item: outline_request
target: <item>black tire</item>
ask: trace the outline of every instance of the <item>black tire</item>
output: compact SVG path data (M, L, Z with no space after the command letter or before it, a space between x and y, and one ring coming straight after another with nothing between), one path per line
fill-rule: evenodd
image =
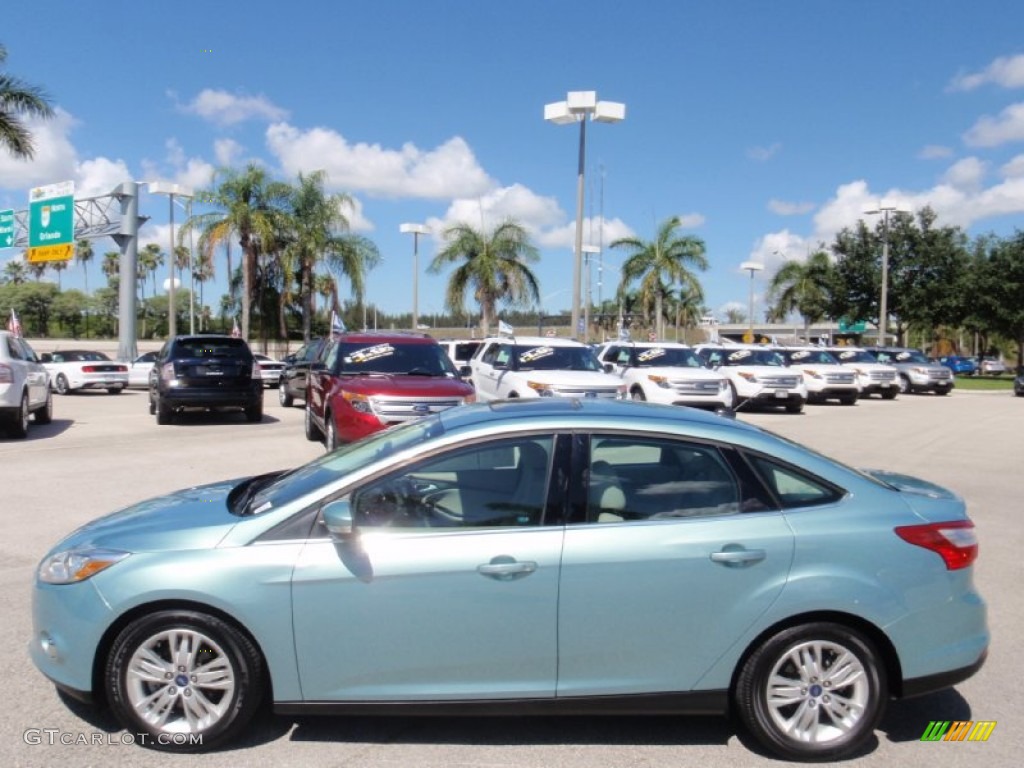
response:
M847 406L851 406L856 404L858 399L857 395L853 395L851 396L847 395L840 398L841 404Z
M799 414L803 412L804 408L804 400L800 399L801 400L793 401L789 402L785 407L786 412L790 414Z
M156 415L156 403L153 395L150 392L148 407L150 415Z
M121 394L123 388L119 386L115 387L111 387L107 388L108 393L113 395L117 395Z
M173 421L173 408L164 404L162 400L158 398L156 405L156 420L158 425L170 425Z
M632 400L642 402L647 400L643 392L643 390L639 387L634 387L630 394Z
M70 390L67 378L64 374L58 374L55 380L55 389L58 394L63 395L69 394Z
M339 445L337 430L332 414L329 412L325 414L325 433L324 442L326 450L330 452L336 449Z
M319 442L324 439L323 435L313 421L310 407L308 401L305 410L304 427L306 439L313 442Z
M735 384L731 381L729 381L728 384L732 397L732 406L731 406L734 411L738 409L741 404L741 400L736 389Z
M892 400L896 398L898 394L898 390L894 389L885 389L881 394L882 399L887 400Z
M48 389L45 405L41 408L36 410L33 417L36 424L43 425L52 423L53 405L52 393Z
M282 383L278 389L278 394L279 404L283 407L292 407L294 400L292 396L288 393L286 384Z
M254 643L232 625L216 617L193 611L176 610L157 612L137 619L122 630L112 645L104 670L104 685L110 708L129 732L147 734L146 745L163 751L192 752L209 750L238 736L256 712L264 695L265 677L263 660ZM191 644L191 653L178 655L188 658L187 666L175 666L172 655L175 642ZM154 680L162 666L165 680ZM202 735L197 744L187 737ZM133 673L133 659L136 664L141 673ZM159 712L155 711L160 704L167 705ZM162 690L164 696L153 696Z
M854 629L827 622L818 622L786 629L767 640L748 657L737 678L733 694L736 712L749 733L773 754L788 760L837 760L858 752L872 736L883 714L888 694L886 672L882 659L869 639ZM792 679L790 686L780 682L780 677ZM815 675L816 669L825 672L820 679ZM772 689L779 700L772 701ZM843 665L835 663L845 658Z
M10 423L10 432L13 437L17 439L23 439L27 437L28 432L30 412L29 409L29 398L27 392L23 392L20 404L18 409L12 416Z
M258 404L245 409L245 417L249 423L258 423L262 421L263 415L263 404L261 400Z
M941 387L934 390L935 394L939 396L946 396L951 392L951 388Z
M899 392L902 394L912 394L913 390L908 377L900 375L899 380Z

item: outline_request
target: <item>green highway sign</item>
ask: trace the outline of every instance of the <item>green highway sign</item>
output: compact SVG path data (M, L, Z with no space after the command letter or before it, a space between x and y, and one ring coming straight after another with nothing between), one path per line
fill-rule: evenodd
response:
M861 333L866 330L866 321L859 321L851 322L841 318L838 322L838 329L840 332Z
M50 261L71 259L74 252L74 183L70 181L31 189L29 204L29 246L27 257L28 262Z
M13 247L14 241L14 227L15 223L14 210L9 209L7 210L0 210L0 248L6 248Z

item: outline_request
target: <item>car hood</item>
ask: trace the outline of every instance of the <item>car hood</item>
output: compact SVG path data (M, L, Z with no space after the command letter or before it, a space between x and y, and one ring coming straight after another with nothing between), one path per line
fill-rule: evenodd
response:
M400 375L374 375L366 376L339 377L338 384L340 389L369 396L434 397L466 397L474 393L473 387L456 378Z
M518 370L517 375L526 379L540 383L555 385L596 386L617 387L623 383L618 377L604 372L590 371L542 370Z
M240 520L227 509L227 498L230 491L246 478L190 488L147 500L87 523L65 538L56 549L64 550L74 547L102 547L137 552L148 552L210 548L216 547L228 532Z
M625 370L632 372L637 376L646 376L650 375L666 377L671 380L711 380L720 381L724 378L721 373L706 369L680 366L663 366L661 367L634 367Z

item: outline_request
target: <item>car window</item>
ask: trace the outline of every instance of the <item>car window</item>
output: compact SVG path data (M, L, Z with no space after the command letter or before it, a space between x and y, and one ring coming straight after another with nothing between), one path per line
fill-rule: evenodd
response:
M751 456L751 461L761 478L772 491L785 509L824 505L838 501L843 495L842 491L829 483L790 466L785 466L763 456Z
M19 338L14 340L16 344L21 347L23 359L33 362L39 362L39 358L32 347L22 338Z
M675 440L645 437L593 436L587 479L587 522L601 523L736 514L742 510L765 509L767 505L734 472L719 449L714 446Z
M338 345L337 364L331 366L331 370L341 374L407 374L411 373L435 376L456 375L454 365L439 344L406 343L397 342L363 343L343 342Z
M12 336L5 336L8 352L11 359L18 360L26 359L25 353L17 342L16 338Z
M369 529L396 528L509 527L537 526L543 522L547 506L549 473L553 443L552 436L527 439L500 439L485 444L459 448L416 464L364 486L351 494L353 517L356 527Z

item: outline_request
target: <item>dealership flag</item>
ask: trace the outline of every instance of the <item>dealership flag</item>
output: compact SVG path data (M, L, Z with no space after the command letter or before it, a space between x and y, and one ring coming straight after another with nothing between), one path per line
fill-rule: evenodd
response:
M14 309L11 307L11 314L7 324L7 330L17 337L22 336L22 327Z
M235 319L233 325L231 333L232 338L240 338L242 334L241 335L241 330L238 324L237 319Z
M340 317L332 310L331 317L331 334L334 335L342 334L346 331L346 327Z
M508 335L514 335L514 327L504 321L499 319L498 324L499 334Z

